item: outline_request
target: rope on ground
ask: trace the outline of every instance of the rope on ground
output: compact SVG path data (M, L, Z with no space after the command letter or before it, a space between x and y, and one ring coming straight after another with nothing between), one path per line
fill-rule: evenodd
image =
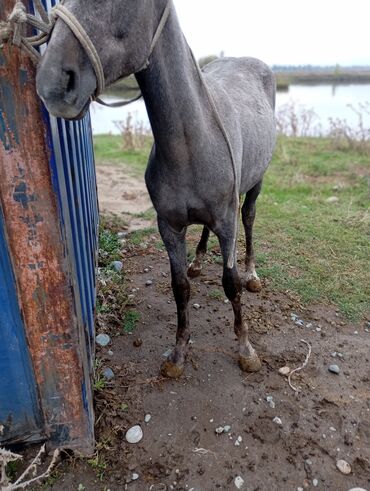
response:
M310 344L306 341L302 339L300 341L308 346L308 353L304 362L301 366L291 371L289 375L288 380L289 385L293 391L297 393L300 389L292 385L291 380L291 378L293 374L303 370L307 365L309 361L312 352L312 348Z

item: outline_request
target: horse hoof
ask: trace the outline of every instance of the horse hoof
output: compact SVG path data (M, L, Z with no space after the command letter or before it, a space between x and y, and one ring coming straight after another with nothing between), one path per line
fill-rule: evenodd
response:
M248 357L243 356L239 355L239 364L242 371L247 372L257 372L262 368L262 364L257 354L256 353Z
M189 278L195 278L200 276L202 269L202 267L193 263L191 263L188 268L188 269L187 273Z
M174 379L178 379L182 374L184 370L184 366L178 365L175 364L170 361L166 360L162 365L161 370L161 374L165 377Z
M252 278L246 281L246 288L249 292L256 293L262 290L262 284L259 278Z

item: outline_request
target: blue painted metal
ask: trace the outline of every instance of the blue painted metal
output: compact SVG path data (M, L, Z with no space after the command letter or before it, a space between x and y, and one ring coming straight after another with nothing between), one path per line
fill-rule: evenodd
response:
M33 370L28 350L23 320L18 304L16 284L8 249L4 226L3 214L0 206L0 328L0 423L0 439L4 441L29 441L41 438L43 426Z

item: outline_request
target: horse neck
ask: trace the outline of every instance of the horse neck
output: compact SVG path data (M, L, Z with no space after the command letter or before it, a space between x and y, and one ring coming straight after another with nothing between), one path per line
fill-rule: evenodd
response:
M149 67L136 75L147 109L154 137L156 151L167 161L174 163L184 149L189 149L189 142L194 141L192 135L199 132L203 115L202 106L202 83L199 76L198 70L189 47L181 30L174 7L173 6L169 18L150 59Z

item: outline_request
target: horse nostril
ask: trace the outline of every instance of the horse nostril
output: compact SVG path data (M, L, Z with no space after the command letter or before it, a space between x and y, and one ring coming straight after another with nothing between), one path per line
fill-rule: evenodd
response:
M65 84L64 82L65 90L65 98L66 102L72 104L76 102L78 94L77 87L77 77L76 73L72 70L66 70L64 73L64 78Z

